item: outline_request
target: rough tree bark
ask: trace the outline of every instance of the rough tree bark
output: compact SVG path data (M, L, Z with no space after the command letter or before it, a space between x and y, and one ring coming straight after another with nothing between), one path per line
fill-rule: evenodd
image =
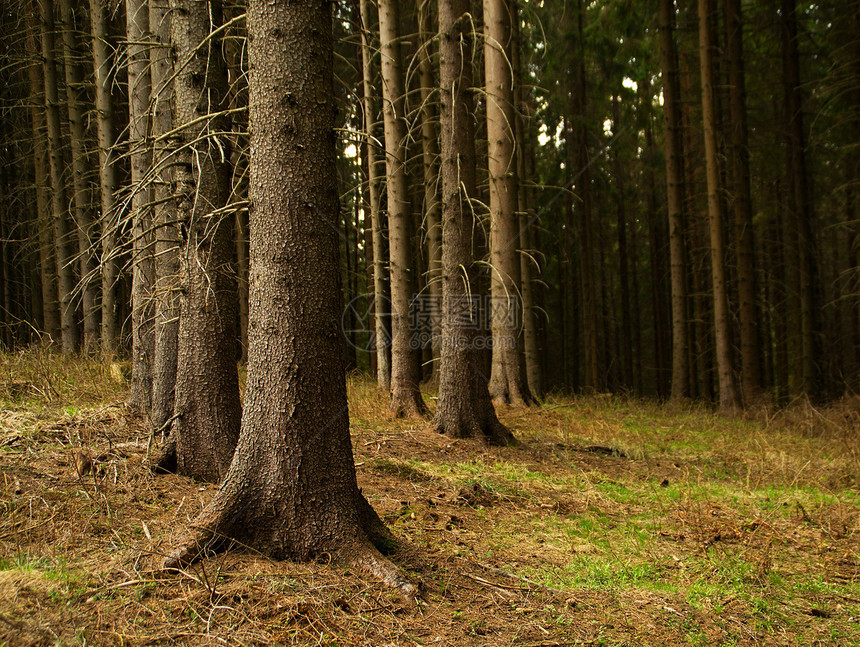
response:
M102 354L108 359L113 358L118 352L117 316L116 307L116 285L119 272L115 251L116 232L114 227L116 194L118 183L113 147L115 138L113 97L110 90L112 61L108 39L107 20L102 0L90 0L90 17L92 36L92 49L94 68L95 105L99 159L101 247L101 332Z
M486 377L481 368L481 349L478 343L482 334L480 322L480 297L477 285L477 269L473 253L476 227L475 211L469 200L476 194L472 83L470 60L473 40L468 0L440 0L438 4L440 42L440 67L442 211L442 330L438 401L433 424L436 429L453 437L482 437L493 443L502 444L512 440L512 434L498 421L489 392Z
M58 299L60 311L61 335L61 350L66 355L76 353L79 347L79 332L73 298L73 293L76 282L74 270L74 259L63 174L64 164L57 73L53 8L51 0L39 0L41 32L41 45L50 178L50 190L56 266Z
M151 83L148 46L146 42L149 32L148 8L145 0L126 0L126 30L128 66L129 120L128 132L132 194L130 208L133 225L132 292L132 375L128 405L139 412L149 412L151 405L152 377L152 364L154 352L154 340L152 322L152 290L154 279L152 239L151 192L149 173L152 159L151 149L146 140L149 128L149 107L151 95Z
M741 407L734 379L730 333L730 323L724 263L724 246L720 194L721 190L716 131L715 102L713 83L713 66L710 42L710 3L706 0L698 0L702 105L707 185L711 268L714 327L720 408L724 413L733 414Z
M411 303L414 296L415 277L412 268L411 208L406 167L406 147L407 131L405 117L405 95L398 27L398 3L394 0L382 0L378 3L381 47L383 99L383 113L386 155L391 289L392 359L390 407L396 416L421 416L426 412L419 385L421 374L419 354L412 346Z
M180 261L180 297L174 422L159 467L171 468L170 454L175 446L176 472L202 481L219 482L228 469L238 437L241 414L238 388L236 318L237 288L233 263L233 213L222 213L230 192L229 120L216 114L228 107L227 77L221 54L221 39L210 32L222 24L221 3L216 0L206 3L196 0L172 0L170 22L170 42L176 57L172 122L179 129L175 169L176 207L183 239Z
M687 298L685 265L684 260L684 216L685 192L683 174L683 151L681 133L680 87L678 75L678 59L674 35L675 15L674 0L659 0L659 20L660 54L664 103L664 136L667 183L667 210L669 229L671 299L672 335L672 368L670 392L670 400L677 401L689 396L689 370L687 314L686 302Z
M192 535L164 563L169 568L200 558L207 549L226 548L230 539L277 558L308 559L325 553L370 572L411 597L416 590L374 546L393 539L357 487L350 437L339 323L341 315L337 225L338 202L335 157L332 14L331 4L305 0L250 0L248 14L250 68L249 91L251 145L250 178L251 281L248 383L240 438L230 469L213 500L192 523Z
M173 180L171 152L177 143L166 139L172 128L171 104L173 89L173 54L170 47L170 8L168 0L149 0L149 19L153 42L149 52L152 87L152 134L154 142L153 159L154 170L153 193L154 200L153 215L155 243L154 274L154 345L152 399L150 418L154 431L162 429L174 413L174 395L177 369L179 313L179 251L181 242L176 222L176 206L172 198Z
M517 216L517 187L513 93L509 51L511 38L510 15L505 0L484 0L484 61L487 98L486 113L488 140L488 168L490 183L490 257L492 268L491 294L492 360L489 390L494 402L528 407L532 400L526 380L524 360L519 337L522 305L520 290L519 227Z
M390 342L386 319L390 302L388 298L388 269L385 262L388 255L385 239L386 224L384 215L380 208L378 144L374 134L376 111L373 58L373 51L371 45L371 0L360 0L363 84L363 105L367 143L366 147L369 205L372 233L373 266L374 318L375 339L377 363L377 386L385 392L390 392L391 380Z

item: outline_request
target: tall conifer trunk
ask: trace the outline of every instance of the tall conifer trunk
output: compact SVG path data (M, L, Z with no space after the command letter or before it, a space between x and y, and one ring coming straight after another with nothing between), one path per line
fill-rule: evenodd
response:
M489 390L494 402L527 407L532 401L526 380L524 358L521 351L520 330L522 311L519 248L518 198L512 77L509 56L511 40L510 14L505 0L484 0L484 52L488 149L488 166L490 185L490 262L492 267L491 290L492 363Z
M659 0L660 53L664 102L664 135L667 183L667 205L669 229L672 335L672 370L670 392L670 399L678 401L689 395L689 382L690 376L687 307L686 271L684 241L685 218L684 207L686 200L684 187L682 129L680 102L680 87L678 75L678 58L674 35L675 15L674 0Z
M367 143L365 148L366 154L369 209L371 224L373 259L374 327L376 353L377 383L378 387L385 392L389 392L391 385L391 360L390 337L387 323L390 307L387 264L388 250L386 246L386 219L381 209L379 145L375 135L376 108L373 57L371 42L371 0L360 0L360 13L362 24L362 33L363 105Z
M413 345L413 330L411 324L411 309L416 279L412 266L412 218L406 164L406 140L407 136L402 65L398 29L398 3L394 0L382 0L378 2L382 61L383 109L386 154L391 290L392 346L392 363L390 408L397 416L418 416L426 413L419 386L421 375L419 356Z
M168 142L167 137L173 126L171 110L174 72L170 38L170 9L168 0L149 0L149 17L153 40L150 55L153 102L152 109L152 135L155 142L153 154L154 176L153 195L154 199L153 218L155 240L154 277L154 346L151 420L154 431L162 429L174 412L174 397L177 367L179 316L179 251L181 244L179 229L176 223L177 210L173 197L173 177L171 152L177 143L175 136Z
M98 351L99 323L99 313L97 309L96 258L92 250L91 232L93 225L91 192L87 176L90 165L85 144L85 112L83 80L79 62L77 39L75 33L76 28L72 0L59 0L62 27L63 55L67 112L68 116L73 194L72 198L73 220L76 232L78 265L80 280L79 288L83 318L83 352L90 354Z
M145 0L126 0L126 30L128 62L129 122L128 128L132 194L130 203L133 226L132 291L132 374L129 405L138 411L149 413L151 405L154 340L152 322L152 293L154 274L152 240L151 189L148 174L152 160L152 152L147 142L149 130L149 106L151 95L150 61L147 41L149 33L148 7Z
M113 358L118 352L118 341L116 295L117 280L119 275L118 262L115 255L116 230L113 224L117 216L115 212L116 193L118 185L114 148L115 139L114 116L114 104L111 92L111 73L112 63L108 41L107 20L102 0L89 0L92 37L92 49L94 68L94 84L99 166L101 249L101 333L102 353L107 358Z
M249 81L251 270L248 380L240 438L229 471L213 499L192 523L192 534L165 563L172 568L201 557L207 548L226 548L231 539L276 558L308 559L326 554L375 576L412 598L416 590L372 544L391 543L393 539L358 488L350 439L340 324L341 314L338 250L338 198L335 156L332 13L331 4L310 0L250 0L248 14L250 73Z
M219 482L228 469L238 437L241 413L236 362L237 354L236 314L237 289L233 259L233 215L222 213L230 193L230 161L229 122L225 116L215 114L228 107L227 81L220 38L211 32L222 24L221 4L216 0L205 3L195 0L174 0L170 20L170 42L176 57L172 122L180 130L175 169L177 215L184 238L179 257L180 294L176 384L174 409L176 418L161 466L170 468L169 453L175 445L176 472L201 480ZM201 123L200 115L211 115Z
M477 288L477 267L473 254L476 224L471 200L475 194L475 159L473 115L474 107L470 91L472 80L470 61L473 39L468 18L468 0L440 0L438 4L440 43L440 91L442 136L441 140L442 224L442 318L441 357L439 372L439 398L433 423L436 429L453 437L481 437L495 443L505 443L513 437L498 420L489 393L486 377L480 369L481 353L480 297Z
M723 412L731 414L741 407L734 379L730 333L730 324L724 262L724 246L720 195L721 189L716 132L715 97L713 83L713 64L710 43L710 3L706 0L698 0L703 123L707 182L710 249L714 326L720 407Z
M729 140L733 221L737 251L737 273L739 308L742 380L742 394L745 404L752 402L762 391L760 334L758 329L755 246L750 185L749 152L743 44L743 26L740 0L726 0L724 5L727 36L727 52L729 60L730 133Z
M50 189L57 281L58 300L60 311L61 335L61 350L66 355L76 353L79 347L79 333L73 294L76 283L74 268L74 255L63 174L64 168L63 143L61 128L55 40L53 4L51 0L39 0L45 108L50 178Z

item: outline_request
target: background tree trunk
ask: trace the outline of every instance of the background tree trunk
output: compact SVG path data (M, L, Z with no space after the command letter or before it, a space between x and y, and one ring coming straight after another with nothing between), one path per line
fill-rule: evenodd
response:
M517 187L513 93L509 51L511 39L510 14L505 0L484 0L484 54L488 151L490 222L490 260L492 268L491 286L492 363L489 390L494 402L522 406L531 405L519 335L522 313L519 249L519 224L517 216Z
M746 90L743 47L743 26L740 0L727 0L724 5L727 36L727 51L729 62L730 129L729 142L733 220L737 253L737 274L739 309L742 378L741 383L744 404L752 403L762 392L760 335L758 327L755 246L750 185L749 152L749 141L746 105Z
M386 320L390 312L390 303L388 285L388 269L385 262L388 256L385 239L386 226L385 217L380 207L378 144L375 135L375 127L376 111L373 58L371 43L371 0L360 0L360 12L362 24L362 33L363 102L366 136L367 180L368 184L369 208L372 232L373 267L374 318L377 376L378 387L385 392L389 392L391 385L391 367L390 336Z
M153 101L152 112L152 135L155 142L153 154L153 178L155 254L154 317L154 346L151 418L153 430L161 430L174 413L174 397L177 368L179 316L179 251L181 244L179 229L176 223L177 210L173 198L173 178L171 153L179 141L165 139L173 126L171 107L173 88L172 76L174 72L170 36L170 9L168 0L149 0L149 19L153 34L153 44L149 51L150 57Z
M701 80L705 158L706 165L713 309L720 408L724 413L733 414L741 407L734 381L728 303L724 264L724 248L722 219L720 171L717 160L718 153L716 132L715 97L712 78L713 70L710 42L710 3L706 0L698 0Z
M36 214L37 218L35 225L38 235L38 239L42 308L42 331L52 339L59 340L61 332L59 312L57 280L52 231L48 181L48 157L45 136L46 124L43 99L39 100L44 94L44 85L42 67L37 61L40 57L40 32L37 17L34 13L28 17L30 23L27 35L27 51L32 61L28 67L31 101L30 109L33 141Z
M72 201L78 248L77 253L80 281L77 291L80 295L83 317L83 352L90 355L98 350L99 326L99 313L97 307L96 258L92 250L91 231L93 227L92 197L87 176L90 165L89 157L85 144L84 88L80 66L74 14L71 0L60 0L60 11L62 27L63 54L67 112L68 116L73 195Z
M116 290L119 271L115 251L116 229L114 223L117 217L115 210L116 193L118 186L115 156L113 150L115 142L114 113L114 102L110 91L112 60L110 53L106 16L102 0L89 0L92 37L92 50L94 66L94 84L99 164L101 247L101 332L102 352L106 358L116 357L119 348L117 324Z
M147 41L149 34L148 7L145 0L126 0L126 29L128 64L129 122L129 153L131 169L131 215L133 224L132 291L132 375L129 404L132 409L148 413L151 407L152 385L152 366L154 351L152 292L154 277L150 178L147 177L152 161L152 152L147 142L149 127L149 107L151 95L150 61Z
M379 0L379 17L382 60L383 110L386 155L391 287L392 347L392 364L390 409L398 416L418 416L426 413L419 386L421 374L418 351L412 347L414 329L411 325L411 312L414 295L415 277L412 268L411 208L406 163L406 146L407 130L405 120L404 88L398 26L398 6L396 0Z
M58 299L60 313L62 353L66 355L76 353L79 347L79 333L73 294L76 283L73 251L63 175L64 168L63 143L59 110L59 94L58 90L53 8L51 0L39 0L41 28L41 42L50 180L50 190L56 266Z
M432 367L431 380L436 378L440 356L440 322L442 291L442 264L441 230L439 190L439 148L436 130L436 86L431 59L433 41L430 31L430 0L418 0L419 46L418 50L421 109L420 114L424 189L423 202L423 221L426 234L427 264L426 285L430 307L425 310L430 314L429 319L432 355Z
M688 355L686 269L685 265L684 234L685 227L684 206L686 202L683 171L683 151L681 134L680 87L678 77L678 60L674 36L675 12L673 0L659 0L660 48L664 104L664 134L667 186L667 204L669 231L672 327L672 372L670 392L670 399L677 401L689 395L689 379L690 373Z
M468 17L469 0L439 0L440 67L442 146L442 332L439 377L439 397L433 425L436 429L453 437L479 436L495 443L507 443L513 436L498 420L489 394L486 376L480 369L481 301L477 285L477 268L474 260L475 212L470 200L475 193L475 161L471 65L467 64L471 57L472 32Z

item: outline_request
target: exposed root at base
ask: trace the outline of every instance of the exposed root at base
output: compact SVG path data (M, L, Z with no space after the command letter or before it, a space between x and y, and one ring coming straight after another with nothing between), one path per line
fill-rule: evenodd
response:
M516 439L507 427L497 420L482 424L475 421L452 425L439 422L434 420L431 427L436 432L454 438L473 438L482 439L491 445L500 446L517 445Z
M362 570L375 577L387 586L395 590L410 604L415 604L420 596L420 588L405 578L400 570L395 564L385 557L369 542L360 542L355 546L348 548L342 554L345 562L351 567Z
M359 537L347 537L343 539L343 545L335 553L338 561L375 577L387 586L394 589L410 604L415 603L419 596L419 588L405 577L397 566L383 555L379 548L390 551L397 547L394 537L384 525L363 496L358 496L364 503L360 506L359 513L364 530L359 530ZM182 543L162 561L162 570L180 570L198 561L230 547L230 537L211 531L211 517L206 522L202 521Z
M150 466L150 470L156 474L177 473L177 448L175 440L172 436L165 443L161 449L156 455Z

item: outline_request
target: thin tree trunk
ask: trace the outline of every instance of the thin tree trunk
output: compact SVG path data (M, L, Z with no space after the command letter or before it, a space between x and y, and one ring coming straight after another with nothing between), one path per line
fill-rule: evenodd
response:
M423 210L427 244L427 290L430 306L427 311L430 315L429 320L432 355L431 381L437 376L440 353L441 322L439 317L442 297L441 272L442 254L438 164L439 148L436 130L437 119L434 88L436 88L431 61L431 51L433 40L430 33L430 0L418 0L419 47L418 51L421 106L420 116L421 122L423 174L424 182Z
M251 148L249 197L253 206L250 219L251 256L254 278L250 286L251 313L248 382L241 436L230 469L214 498L192 525L194 535L168 559L167 566L177 566L197 558L208 548L226 547L230 539L278 558L308 559L322 555L332 556L377 577L411 598L416 591L371 543L390 543L393 539L358 489L350 438L341 342L336 333L341 316L337 227L338 202L334 136L332 4L313 1L250 0L248 14L250 69L249 95Z
M710 3L706 0L698 0L703 121L707 183L711 268L714 326L720 407L724 413L733 414L741 407L734 380L730 332L730 324L724 264L724 249L720 194L720 173L717 160L717 146L714 90L712 81L713 67L710 43Z
M131 216L133 224L132 325L132 378L128 404L132 409L148 413L151 407L152 387L152 367L154 352L152 293L154 279L150 177L146 177L152 163L152 152L147 143L151 89L149 52L146 42L149 32L148 8L145 0L126 0L126 31L128 63L129 123L129 153L131 169Z
M440 88L442 143L442 328L441 359L439 371L439 397L433 425L436 429L453 437L481 437L495 443L506 443L512 439L510 432L498 421L489 393L486 377L479 368L481 349L480 299L477 287L477 267L473 254L476 224L473 206L469 203L475 193L475 160L471 66L472 32L468 17L469 0L438 0L440 43Z
M510 7L512 15L511 24L512 33L511 64L513 72L513 89L515 116L515 139L517 143L518 205L519 248L523 327L523 348L527 383L530 394L536 399L542 397L543 390L538 339L537 311L535 305L535 290L533 275L540 274L540 266L537 260L537 252L532 239L532 230L536 225L536 216L530 200L530 192L526 182L533 182L527 172L527 158L532 152L532 140L524 123L529 114L529 109L523 97L519 5L519 0L512 0Z
M61 331L59 311L56 266L52 233L48 178L49 174L47 146L45 139L46 121L43 105L44 85L42 67L36 63L41 54L39 41L40 33L36 15L30 15L31 26L27 33L27 46L28 54L33 61L28 67L31 102L31 117L33 141L35 190L39 257L42 307L42 332L47 334L50 339L59 339Z
M744 67L742 17L740 0L727 0L724 5L726 14L727 48L730 69L729 82L731 126L729 141L730 149L733 220L737 251L737 268L742 378L741 382L743 401L748 404L758 397L762 390L760 336L758 328L755 269L755 245L751 201L745 75Z
M174 413L174 398L177 368L179 316L179 251L181 244L179 229L176 224L177 209L172 194L173 175L171 154L178 142L165 140L173 125L171 110L173 65L170 36L170 9L168 0L149 0L149 19L153 34L153 44L149 51L153 98L152 117L152 133L155 143L153 154L154 173L153 190L154 203L153 216L155 241L154 274L154 353L153 362L151 419L153 430L161 430Z
M678 61L674 35L675 13L673 0L659 0L659 13L660 51L664 104L664 133L667 185L667 205L669 229L671 296L672 306L672 372L670 392L670 400L677 401L688 396L689 372L686 292L686 275L684 243L685 218L683 209L686 201L683 174L683 149L681 135L680 86L678 79Z
M799 337L798 387L801 392L813 396L820 395L820 356L818 288L818 273L813 223L814 219L813 205L810 194L806 157L806 139L804 130L799 58L797 40L798 35L795 0L782 0L781 10L783 43L783 76L785 100L786 128L788 147L791 194L791 207L796 225L798 282L800 322Z
M81 301L83 316L83 350L87 355L98 351L99 325L99 313L97 308L96 261L90 237L93 226L91 190L86 177L90 164L85 146L83 81L80 68L72 0L60 0L66 93L66 102L68 114L73 196L72 202L77 235Z
M582 0L577 0L572 10L576 40L575 47L576 57L571 67L571 104L573 165L569 172L574 173L573 189L578 199L573 213L579 215L578 227L580 248L579 259L579 278L580 282L583 361L583 387L588 392L601 391L604 387L600 359L598 293L597 279L595 273L595 251L597 247L594 235L593 207L590 166L591 162L588 145L587 110L587 92L585 70L584 21L584 9Z
M380 208L378 145L374 133L376 111L374 81L374 70L372 60L370 20L370 0L360 0L360 12L362 24L363 104L367 143L366 148L368 183L369 209L371 221L373 257L374 325L378 387L385 392L389 392L391 384L390 342L386 320L390 307L387 285L388 273L385 260L388 256L385 241L386 224L385 217Z
M630 285L629 257L630 253L627 242L627 224L626 203L627 199L622 166L618 152L613 150L613 166L617 194L616 199L616 216L619 262L619 275L621 298L621 345L618 349L622 356L623 375L622 384L628 388L634 384L634 356L636 348L633 342ZM619 101L617 94L613 94L612 100L613 120L613 130L616 134L621 132Z
M522 311L519 248L518 195L516 170L513 90L509 56L511 36L510 15L505 0L484 0L484 52L489 176L491 290L492 360L489 390L494 402L527 407L532 401L526 378L524 358L521 352L519 333Z
M39 0L41 27L41 39L50 176L51 207L54 235L55 256L58 280L57 284L60 312L62 351L65 355L77 353L79 346L79 333L73 294L76 283L74 268L74 257L63 175L64 165L62 136L59 109L53 6L50 0Z
M118 183L114 151L115 138L113 97L110 90L112 62L108 40L107 20L102 0L89 0L95 83L95 106L99 160L101 247L101 339L103 355L107 358L116 357L119 348L117 326L116 292L119 273L115 250L116 230L114 223L117 216L115 206Z
M383 110L386 154L391 286L392 331L393 335L390 409L398 416L417 416L425 414L425 406L421 396L419 385L421 373L418 353L412 346L414 331L411 326L411 303L414 296L415 275L412 269L411 238L411 210L406 164L406 136L404 89L398 27L398 6L395 0L379 0L379 11L383 89Z

